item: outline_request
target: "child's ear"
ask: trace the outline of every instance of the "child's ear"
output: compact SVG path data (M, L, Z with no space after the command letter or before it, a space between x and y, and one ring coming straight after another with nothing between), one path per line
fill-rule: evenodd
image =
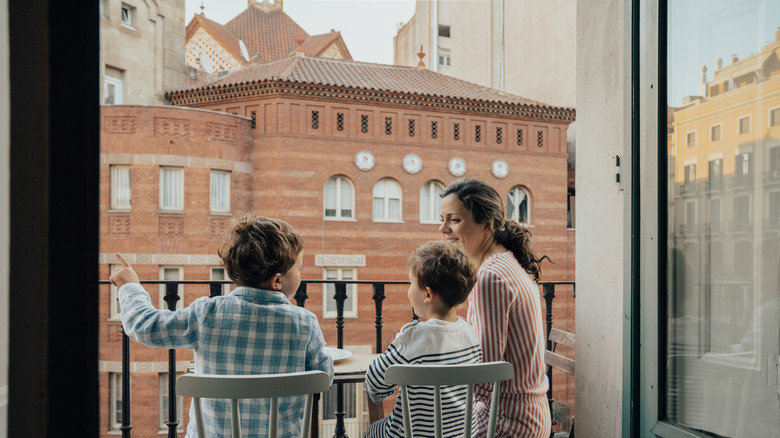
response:
M281 291L282 289L282 274L278 273L275 273L271 278L269 282L271 286L271 290L277 291Z
M426 291L424 299L424 303L428 304L433 302L434 298L436 294L430 287L426 287Z

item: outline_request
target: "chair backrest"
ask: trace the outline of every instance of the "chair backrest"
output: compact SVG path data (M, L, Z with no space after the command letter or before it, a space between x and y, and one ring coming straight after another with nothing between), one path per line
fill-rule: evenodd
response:
M555 352L556 347L558 344L575 349L575 334L563 331L552 327L548 336L548 341L551 343L551 347L545 351L545 363L549 366L554 367L572 375L575 375L575 360L566 357Z
M232 425L232 437L237 438L242 437L238 399L270 398L269 437L273 438L277 437L278 419L278 399L285 396L306 395L304 415L300 438L307 438L311 421L313 394L327 391L330 385L330 380L327 373L320 371L308 371L293 373L258 375L220 375L186 374L178 378L176 388L177 395L193 397L194 411L198 437L206 438L203 416L200 402L200 398L215 398L230 399Z
M402 402L403 422L405 437L412 438L413 434L407 389L407 385L428 386L434 386L434 415L435 437L442 438L441 386L467 385L466 407L463 436L467 438L471 437L473 410L473 384L493 383L493 387L487 434L488 438L494 438L500 382L513 378L513 368L510 363L501 361L475 364L453 365L391 365L387 370L385 377L386 383L400 385L400 394Z

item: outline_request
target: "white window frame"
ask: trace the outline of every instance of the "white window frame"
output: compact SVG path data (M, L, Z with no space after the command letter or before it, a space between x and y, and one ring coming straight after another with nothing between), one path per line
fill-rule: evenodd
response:
M746 116L739 117L737 121L737 135L741 135L748 134L752 132L752 116L750 115L744 115ZM741 124L742 120L744 120L747 119L748 121L747 131L743 132L742 132L741 128Z
M356 214L355 209L355 188L350 179L342 175L334 175L328 179L323 187L323 212L322 212L324 220L341 221L355 221ZM335 216L327 216L327 189L328 185L331 181L335 181ZM351 201L350 205L344 205L345 200L342 200L342 185L346 183L349 185L351 196ZM351 212L351 216L342 216L342 211L345 210L344 206L348 206Z
M687 131L685 134L685 141L686 147L692 147L696 146L697 142L697 134L696 130L690 130L692 131ZM690 134L693 134L693 142L689 142L688 139Z
M776 107L769 108L767 115L768 126L771 128L772 127L776 126L780 126L780 106L776 106ZM777 117L775 118L775 122L773 125L772 120L772 113L774 112L777 111Z
M344 416L344 423L348 431L353 430L352 428L366 421L368 416L366 399L367 397L366 391L362 389L362 383L344 383L344 396L345 412L348 412L349 403L354 402L355 410L355 417L351 417L347 415ZM325 402L326 398L337 392L336 385L333 385L329 391L325 393L319 398L320 426L320 436L332 436L335 430L337 418L325 419L326 412L325 407ZM354 387L354 399L350 400L349 393ZM363 436L367 430L359 430L358 436ZM352 385L352 389L346 390L347 385ZM352 436L352 431L349 435Z
M420 223L425 224L440 224L440 204L441 199L439 195L444 189L444 185L440 181L434 180L429 180L421 187L419 203L420 215ZM429 201L428 206L428 211L424 211L423 201L426 197Z
M212 169L210 173L210 208L212 213L229 213L231 208L231 172L223 170L214 170ZM215 175L225 175L224 187L215 186ZM221 195L224 201L225 205L221 206L219 205L219 196L217 196L219 191L222 191Z
M184 207L184 168L180 167L175 167L161 166L159 173L159 209L162 211L183 211ZM176 172L179 174L178 181L178 201L177 205L168 206L164 204L165 189L166 189L164 174L169 171Z
M210 280L214 281L215 280L230 280L225 268L221 266L212 266L209 271L210 275ZM231 290L231 284L224 284L222 287L222 295L228 295ZM222 270L222 278L215 279L215 275L214 277L215 270Z
M710 141L712 142L717 141L721 141L723 136L723 130L722 123L718 123L710 125ZM713 129L717 127L718 129L719 127L719 137L718 139L714 139L712 133L713 135Z
M382 222L401 223L403 216L403 190L399 182L391 178L387 177L379 180L374 186L372 191L372 216L374 222ZM398 217L394 218L390 217L390 200L398 199ZM382 217L377 217L376 209L373 206L374 202L379 199L382 199L383 207L383 213ZM394 185L398 190L398 198L393 198L388 195L388 184ZM377 196L377 190L382 190L382 196Z
M109 320L114 321L121 320L121 311L118 300L118 288L112 284L109 285L110 289L109 316ZM109 275L122 266L117 264L109 264Z
M133 6L126 3L122 3L120 10L120 19L122 26L135 30L136 16L136 8Z
M122 418L120 414L119 416L116 408L117 402L122 402L122 373L112 372L108 372L109 380L109 431L116 431L120 430Z
M159 265L159 280L165 280L165 270L178 270L177 280L179 281L183 280L183 266L178 265L174 266L170 265ZM159 284L159 296L158 309L168 309L167 303L164 299L166 293L164 284ZM176 309L180 309L184 307L183 304L183 284L178 284L178 291L179 299L176 304Z
M528 189L522 185L518 185L511 188L508 194L508 198L510 195L515 200L514 205L513 211L507 211L507 215L510 219L514 220L523 225L528 225L531 223L530 219L531 213L530 194ZM521 191L525 194L526 210L526 220L521 222L519 219L519 205L517 202L517 191ZM507 209L509 206L507 204Z
M167 407L168 384L169 372L160 372L158 375L158 426L160 433L168 432L167 420L168 421ZM183 401L183 396L176 396L177 400L177 407L176 405L178 423L177 432L184 432ZM176 372L176 378L184 374L183 372Z
M123 104L123 80L105 75L104 78L104 104L112 104L114 105ZM114 85L114 101L109 103L105 102L105 100L109 95L109 85Z
M131 210L132 200L132 191L131 168L129 165L110 165L110 210ZM125 181L120 181L120 176L127 181L126 182L126 187L121 186ZM126 173L126 175L120 175L120 173Z
M335 301L333 297L335 293L335 284L323 284L323 318L337 318L337 311L335 305ZM344 271L350 271L352 276L351 280L357 280L357 267L325 266L322 271L324 280L342 280L344 276ZM357 284L348 284L346 289L348 297L351 297L351 306L347 308L347 300L345 304L343 315L346 318L358 318L358 303ZM328 278L328 270L336 270L336 278ZM328 302L333 303L333 310L328 310Z

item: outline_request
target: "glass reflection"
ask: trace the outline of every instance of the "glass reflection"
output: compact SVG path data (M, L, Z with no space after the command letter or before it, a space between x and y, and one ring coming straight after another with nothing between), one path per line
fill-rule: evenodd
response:
M669 1L668 216L669 277L666 419L719 436L780 437L780 381L778 377L780 318L780 33L780 0L730 2L732 1Z

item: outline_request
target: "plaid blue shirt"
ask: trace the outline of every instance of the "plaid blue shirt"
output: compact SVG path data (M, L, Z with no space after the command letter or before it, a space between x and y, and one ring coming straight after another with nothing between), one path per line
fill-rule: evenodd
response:
M175 311L154 309L148 293L138 283L127 283L120 288L118 294L123 325L127 334L133 339L147 346L169 348L186 348L195 350L195 372L203 374L265 374L321 370L328 373L332 380L334 371L331 357L323 351L324 341L316 316L308 310L295 306L280 292L243 287L239 287L226 296L212 298L202 297L186 308ZM268 400L240 400L242 435L250 437L266 436L270 405ZM230 436L230 406L227 400L202 399L205 429L208 436ZM279 399L279 437L299 436L304 405L304 396ZM189 422L187 434L188 438L197 436L194 420ZM194 411L191 406L189 418L194 419Z

